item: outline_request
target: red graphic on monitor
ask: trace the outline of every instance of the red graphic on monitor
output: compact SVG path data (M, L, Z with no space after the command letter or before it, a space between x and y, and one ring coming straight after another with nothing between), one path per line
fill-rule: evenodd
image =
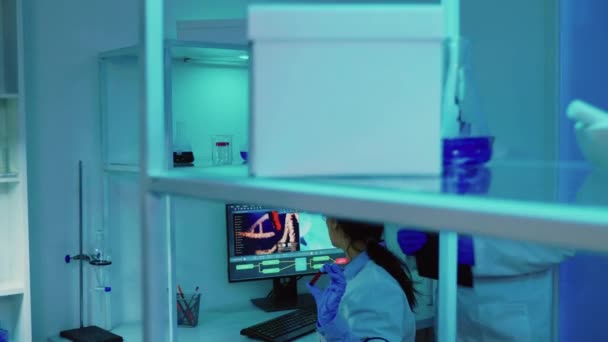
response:
M276 211L271 211L271 220L275 230L280 232L282 230L282 226L281 222L279 218L279 213Z

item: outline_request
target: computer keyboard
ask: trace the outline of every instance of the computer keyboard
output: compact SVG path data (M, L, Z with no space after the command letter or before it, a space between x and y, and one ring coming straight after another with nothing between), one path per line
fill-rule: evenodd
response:
M242 329L240 333L248 337L265 341L276 342L292 341L299 337L315 331L317 317L316 310L313 306L312 308L302 308L255 325Z

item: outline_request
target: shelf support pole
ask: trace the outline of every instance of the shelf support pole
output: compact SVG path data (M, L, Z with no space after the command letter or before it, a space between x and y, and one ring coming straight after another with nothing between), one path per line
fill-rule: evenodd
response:
M163 0L140 0L140 46L139 57L141 70L140 89L140 164L141 168L140 179L140 199L143 251L142 257L143 263L142 277L143 289L143 313L144 323L143 340L151 342L165 342L174 340L174 335L171 310L175 310L175 299L171 295L171 267L168 261L168 206L168 195L150 193L150 175L166 171L168 166L168 157L165 152L169 143L165 129L164 96L164 55Z

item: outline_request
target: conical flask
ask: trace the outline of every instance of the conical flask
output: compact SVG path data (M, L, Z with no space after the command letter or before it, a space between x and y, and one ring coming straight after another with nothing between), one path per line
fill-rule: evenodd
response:
M442 109L443 166L480 165L485 163L491 159L494 138L490 133L486 117L480 108L471 61L471 45L468 39L462 38L446 39L444 47L444 67Z

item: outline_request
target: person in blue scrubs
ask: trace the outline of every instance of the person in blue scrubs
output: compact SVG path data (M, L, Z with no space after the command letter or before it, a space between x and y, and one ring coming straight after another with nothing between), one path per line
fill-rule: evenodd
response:
M322 341L394 341L415 342L416 322L412 309L416 306L416 295L413 282L405 265L381 244L384 227L380 225L328 218L326 222L329 230L329 235L333 245L344 250L350 261L343 271L337 264L325 264L322 269L330 277L330 283L324 290L308 283L308 288L313 295L317 305L317 330Z

